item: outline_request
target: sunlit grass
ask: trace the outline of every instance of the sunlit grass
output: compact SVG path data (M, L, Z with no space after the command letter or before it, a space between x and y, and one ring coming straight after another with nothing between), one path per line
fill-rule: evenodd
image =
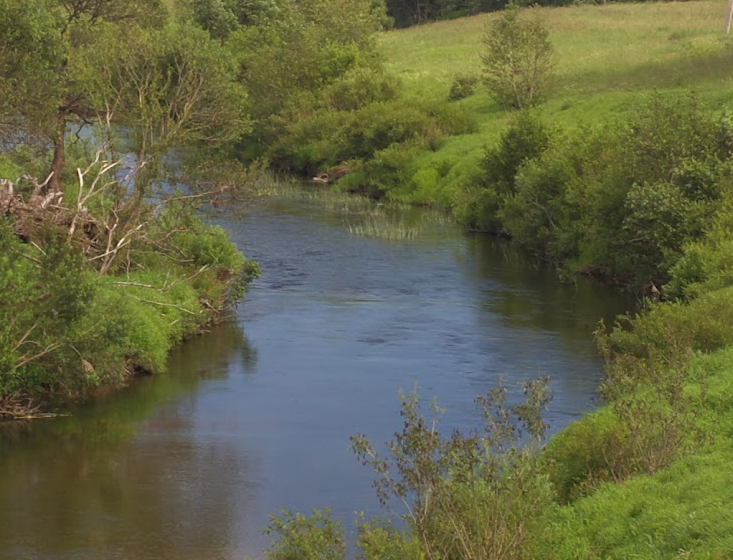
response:
M733 101L733 39L722 34L727 2L723 0L708 1L620 4L537 9L549 29L556 52L556 73L554 83L540 109L553 120L565 126L591 125L621 119L646 95L654 91L670 94L693 90L713 108L724 108ZM453 77L458 74L481 74L481 38L487 23L500 16L494 13L388 32L379 39L390 70L402 78L407 94L446 101ZM509 112L499 107L479 84L476 94L457 103L475 116L479 124L479 133L450 138L438 151L426 153L419 162L418 168L431 166L451 168L441 187L447 192L457 189L476 168L485 147L495 140L505 125ZM416 199L430 202L434 192Z

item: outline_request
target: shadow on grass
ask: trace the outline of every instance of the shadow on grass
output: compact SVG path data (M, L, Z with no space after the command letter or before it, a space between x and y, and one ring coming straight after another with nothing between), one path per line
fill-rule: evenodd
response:
M573 74L557 81L556 86L560 88L571 88L576 91L584 91L588 93L659 88L664 87L700 87L709 82L720 82L721 89L725 81L731 77L731 68L733 64L733 49L727 49L718 53L701 55L689 55L662 61L642 63L637 66L599 71L591 71L580 74Z

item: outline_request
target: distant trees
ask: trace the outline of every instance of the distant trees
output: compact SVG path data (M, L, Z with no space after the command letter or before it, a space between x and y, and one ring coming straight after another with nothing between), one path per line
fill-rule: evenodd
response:
M548 86L553 71L553 46L549 39L549 31L537 15L525 16L519 7L513 6L505 11L502 15L487 26L483 39L484 50L482 54L483 68L483 79L490 93L500 105L519 109L532 105Z
M433 20L454 18L489 11L500 10L507 4L506 0L386 0L388 13L397 27L405 27Z

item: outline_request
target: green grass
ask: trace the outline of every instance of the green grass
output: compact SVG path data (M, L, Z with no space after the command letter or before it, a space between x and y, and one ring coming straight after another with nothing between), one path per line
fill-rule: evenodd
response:
M653 476L640 476L618 484L606 483L594 493L558 510L553 522L553 532L557 538L554 550L555 557L619 560L634 559L657 560L678 558L703 559L728 559L733 557L733 512L730 507L733 497L733 430L733 348L728 348L709 355L699 355L689 364L693 375L698 380L706 401L705 412L711 415L706 427L712 443L696 453L683 457L664 470Z
M417 238L420 233L420 228L416 226L410 225L400 219L395 219L385 214L379 214L365 217L360 223L348 223L349 231L352 235L362 237L370 237L395 241L409 241Z
M724 0L710 1L604 5L537 9L549 29L556 53L556 70L554 83L541 106L543 112L561 125L574 127L581 123L592 125L620 119L639 102L640 97L655 91L672 94L693 90L714 108L724 108L733 101L733 39L722 34L726 5ZM407 94L434 99L446 99L455 74L481 74L481 37L486 26L498 14L483 14L476 16L389 32L380 37L380 46L387 60L387 68L402 79ZM504 127L509 113L498 106L479 84L476 94L457 103L473 115L479 123L479 133L452 137L438 151L425 153L416 167L450 167L443 176L442 188L449 193L465 184L487 145L493 142ZM419 181L415 181L417 194L403 198L425 202L439 201L444 195L429 190L421 194Z

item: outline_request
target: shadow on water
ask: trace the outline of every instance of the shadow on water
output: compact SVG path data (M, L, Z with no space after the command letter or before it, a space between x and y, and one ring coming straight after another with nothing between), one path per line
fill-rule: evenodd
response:
M633 309L636 303L629 295L612 292L606 287L588 278L577 276L567 282L559 282L556 270L546 265L532 261L509 242L487 236L475 235L470 238L468 243L470 256L478 263L466 272L480 285L485 297L483 304L488 316L498 317L509 327L520 329L541 330L555 333L562 339L573 341L581 340L590 341L600 319L608 322L618 314ZM491 285L487 286L484 281L491 277Z
M168 366L175 374L141 378L122 391L100 393L92 402L73 410L73 416L50 421L0 424L0 503L0 559L32 560L37 558L72 559L172 559L231 558L229 543L237 539L232 523L242 512L241 492L246 490L250 461L246 454L231 454L224 440L188 439L195 420L195 392L235 370L252 372L258 357L239 327L232 323L216 327L211 333L193 339L173 352ZM231 485L220 484L221 473L229 473ZM239 488L237 499L231 491L232 485Z

